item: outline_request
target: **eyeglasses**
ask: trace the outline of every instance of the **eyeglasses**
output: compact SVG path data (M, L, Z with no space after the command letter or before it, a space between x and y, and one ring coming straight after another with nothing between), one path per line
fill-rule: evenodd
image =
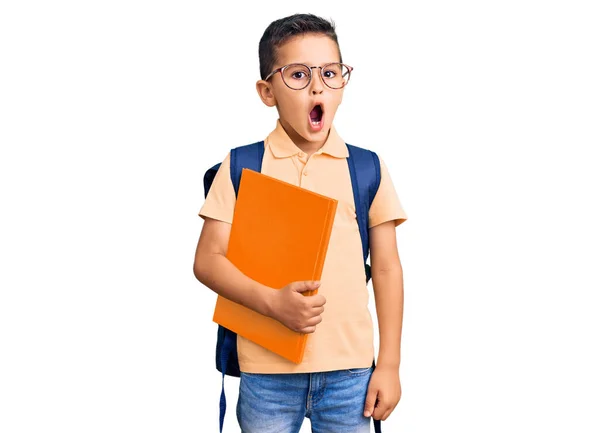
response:
M286 65L271 72L265 79L265 81L269 80L276 73L280 71L284 84L288 87L294 90L301 90L307 87L310 83L312 79L312 69L319 68L323 83L328 87L332 89L342 89L349 81L351 72L353 68L345 64L336 62L327 64L323 66L314 66L310 67L304 64L297 63Z

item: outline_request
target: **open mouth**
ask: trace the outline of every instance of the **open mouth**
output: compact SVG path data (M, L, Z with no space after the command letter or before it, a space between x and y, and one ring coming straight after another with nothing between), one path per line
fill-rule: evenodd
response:
M322 127L323 113L323 107L319 104L313 107L311 111L309 116L310 118L310 122L313 129L319 129Z

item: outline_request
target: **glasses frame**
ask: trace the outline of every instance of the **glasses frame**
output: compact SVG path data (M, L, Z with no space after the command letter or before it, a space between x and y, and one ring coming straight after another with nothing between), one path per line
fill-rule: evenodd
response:
M319 75L322 80L324 85L331 89L335 90L339 90L345 87L349 83L353 67L343 63L339 62L333 62L320 66L309 66L305 64L301 63L294 63L283 66L272 71L263 81L268 81L272 76L279 72L281 76L283 83L289 88L293 90L302 90L309 86L312 81L313 75L312 70L316 68L320 69ZM304 87L300 88L294 88L288 85L283 77L283 71L291 66L304 66L310 71L308 83ZM326 83L325 77L323 77L323 70L329 66L335 64L340 64L348 69L348 78L345 84L341 87L332 87Z

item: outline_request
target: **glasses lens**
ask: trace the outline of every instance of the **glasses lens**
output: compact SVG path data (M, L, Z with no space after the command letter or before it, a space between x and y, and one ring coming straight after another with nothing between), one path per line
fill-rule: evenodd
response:
M341 63L334 63L327 65L322 70L322 74L325 84L332 88L337 89L344 87L347 83L350 77L350 72L349 68L345 65Z
M307 86L310 80L310 70L304 65L296 64L292 64L287 67L282 71L282 75L285 83L287 85L293 89L301 89Z

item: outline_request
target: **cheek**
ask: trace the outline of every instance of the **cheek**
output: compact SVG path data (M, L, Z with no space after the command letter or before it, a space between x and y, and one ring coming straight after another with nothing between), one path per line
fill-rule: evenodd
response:
M277 98L278 104L280 108L287 111L288 110L293 106L293 101L288 95L282 94L284 95L278 95Z
M304 105L295 101L286 100L288 101L282 101L280 106L282 110L288 118L293 119L302 119L309 114L304 112Z
M330 105L333 110L337 110L342 101L342 99L341 95L331 99L331 101Z

